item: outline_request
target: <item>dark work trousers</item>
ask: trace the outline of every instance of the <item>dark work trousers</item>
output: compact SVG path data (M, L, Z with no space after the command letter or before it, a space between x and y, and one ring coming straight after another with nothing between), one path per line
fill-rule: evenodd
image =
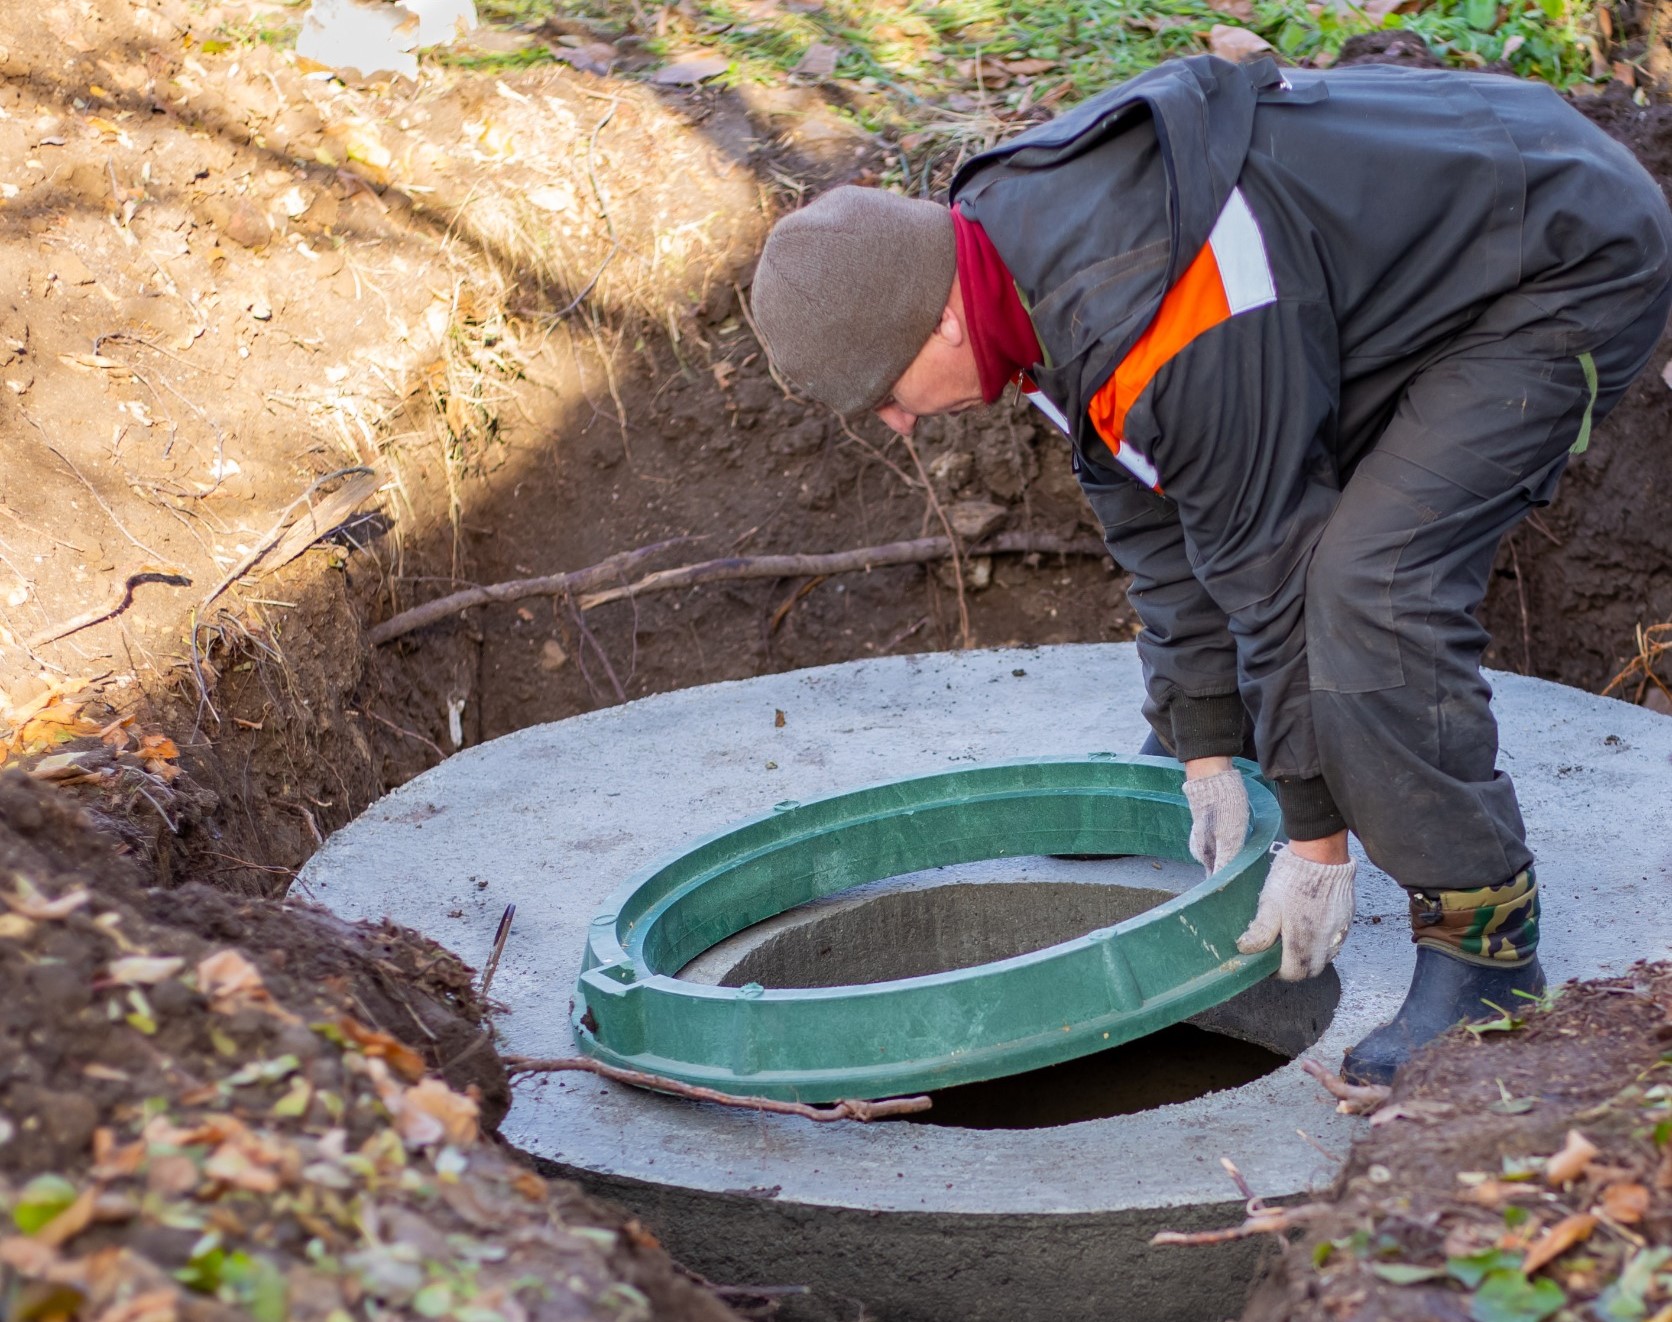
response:
M1535 506L1549 503L1575 442L1610 410L1646 363L1667 321L1672 291L1592 350L1595 386L1579 358L1553 356L1536 331L1460 345L1410 380L1384 432L1350 473L1309 565L1305 612L1312 707L1323 775L1345 819L1373 861L1406 888L1446 891L1502 884L1533 861L1511 778L1496 767L1499 738L1479 664L1489 637L1476 618L1500 542Z

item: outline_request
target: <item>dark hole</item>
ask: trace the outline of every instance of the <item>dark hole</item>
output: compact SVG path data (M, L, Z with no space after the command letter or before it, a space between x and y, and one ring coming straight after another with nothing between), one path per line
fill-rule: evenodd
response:
M910 1122L976 1129L1019 1129L1046 1128L1152 1109L1247 1084L1289 1063L1289 1057L1267 1048L1187 1024L1177 1024L1121 1046L1036 1071L944 1089L931 1094L934 1104L930 1111L906 1117Z

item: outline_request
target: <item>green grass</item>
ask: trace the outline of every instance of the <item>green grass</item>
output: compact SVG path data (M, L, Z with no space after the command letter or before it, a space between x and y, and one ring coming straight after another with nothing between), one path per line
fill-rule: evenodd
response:
M1418 9L1376 20L1348 0L1218 0L1221 10L1204 0L1052 0L1034 5L993 0L828 0L821 6L777 0L704 0L666 8L639 0L478 0L484 19L525 26L549 15L585 20L600 32L634 36L641 52L659 60L696 48L721 52L732 60L720 83L781 83L816 42L839 51L834 75L837 109L903 148L894 182L939 180L967 151L1014 130L1041 102L1058 111L1171 57L1203 52L1215 23L1247 27L1292 62L1328 65L1350 37L1380 29L1407 29L1423 37L1439 58L1461 68L1506 64L1515 72L1565 89L1591 80L1598 50L1593 0L1417 0ZM1016 77L1009 68L1017 60L1030 61Z
M978 57L1050 60L1057 66L1038 80L1070 83L1065 105L1166 59L1206 49L1206 33L1216 22L1247 26L1292 59L1328 62L1350 36L1379 28L1407 28L1423 36L1443 60L1467 67L1506 61L1517 74L1543 79L1563 88L1591 77L1592 0L1441 0L1377 21L1342 0L1321 5L1303 0L1252 0L1252 19L1240 21L1200 0L1063 0L1040 4L1008 4L990 0L896 0L895 4L834 0L811 12L738 0L706 0L686 9L695 19L673 16L651 48L699 42L733 55L736 78L787 73L814 41L841 47L835 78L873 81L911 104L975 86L956 66ZM556 12L627 30L646 10L614 0L587 0L555 6L538 0L486 0L483 11L519 21ZM1021 101L1020 87L1005 90L1007 102Z

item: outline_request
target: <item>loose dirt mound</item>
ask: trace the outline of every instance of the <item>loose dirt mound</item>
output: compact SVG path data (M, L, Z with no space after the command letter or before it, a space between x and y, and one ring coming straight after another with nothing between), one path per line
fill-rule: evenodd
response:
M1672 1280L1672 1233L1672 965L1636 967L1629 976L1566 988L1548 1012L1513 1010L1499 1025L1474 1033L1459 1029L1401 1071L1390 1099L1347 1159L1328 1208L1283 1255L1245 1314L1245 1322L1384 1319L1519 1319L1530 1322L1556 1314L1617 1319L1666 1318Z
M351 927L317 911L233 898L197 885L165 893L143 890L139 873L104 830L59 795L13 774L0 776L0 999L0 1200L10 1219L0 1243L0 1287L12 1317L93 1317L130 1322L250 1316L265 1319L416 1315L461 1318L724 1318L732 1315L676 1273L644 1232L523 1168L480 1137L506 1105L505 1074L482 1029L467 971L449 954L394 928Z

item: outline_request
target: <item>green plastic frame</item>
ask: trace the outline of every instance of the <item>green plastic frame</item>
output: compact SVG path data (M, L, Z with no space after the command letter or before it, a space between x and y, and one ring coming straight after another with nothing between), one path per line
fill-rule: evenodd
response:
M1171 759L1093 753L1087 757L1009 762L896 781L803 803L787 802L644 869L610 897L591 925L571 1021L583 1052L608 1062L735 1094L808 1101L895 1096L1036 1069L1126 1042L1216 1005L1276 970L1279 950L1241 956L1234 941L1252 918L1280 820L1275 799L1250 766L1242 766L1251 806L1251 831L1243 850L1217 872L1177 897L1117 925L1013 958L936 974L868 984L808 989L729 988L688 983L673 976L695 956L744 928L797 906L864 883L937 866L1004 857L1083 852L1188 858L1189 813L1179 764Z

